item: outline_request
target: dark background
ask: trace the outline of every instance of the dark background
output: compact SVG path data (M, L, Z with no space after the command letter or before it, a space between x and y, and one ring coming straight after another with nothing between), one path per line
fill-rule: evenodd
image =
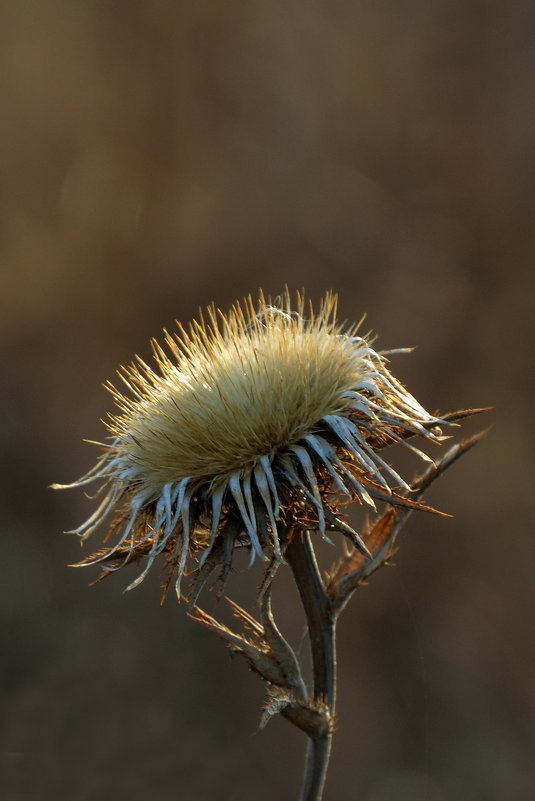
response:
M101 384L136 353L149 357L149 339L213 300L224 309L243 294L303 287L316 303L328 287L340 293L340 317L354 321L367 311L367 325L379 334L378 347L420 346L413 355L395 359L393 370L431 411L493 404L495 412L464 427L467 433L492 423L490 435L429 493L428 499L455 519L412 518L393 569L382 571L354 598L341 620L339 701L336 736L326 796L329 801L528 801L534 794L533 481L533 228L535 168L535 6L531 2L408 0L365 2L274 0L161 2L77 0L14 0L1 5L1 396L2 444L1 621L2 625L1 776L2 799L261 801L298 798L304 739L281 718L256 732L264 688L214 637L191 622L172 598L161 608L158 569L137 591L122 595L131 572L89 589L96 572L66 568L83 554L74 538L59 534L85 520L93 506L80 492L53 494L46 485L76 478L92 465L98 451L81 440L103 438L102 419L113 404ZM306 656L299 604L284 577L275 600L279 623ZM238 575L237 599L251 598L258 575ZM410 473L420 466L400 455Z

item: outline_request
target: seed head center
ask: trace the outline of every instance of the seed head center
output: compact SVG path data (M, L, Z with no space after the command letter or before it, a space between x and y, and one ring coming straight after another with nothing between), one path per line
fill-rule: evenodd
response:
M308 331L301 320L281 320L279 324L244 332L229 339L214 339L209 346L205 343L174 369L168 368L152 387L146 386L146 396L127 417L120 419L123 435L128 437L127 449L130 457L150 482L174 483L188 476L207 480L250 469L265 455L269 456L286 449L314 430L325 415L338 413L344 406L343 393L355 386L362 368L358 353L347 338L317 326Z

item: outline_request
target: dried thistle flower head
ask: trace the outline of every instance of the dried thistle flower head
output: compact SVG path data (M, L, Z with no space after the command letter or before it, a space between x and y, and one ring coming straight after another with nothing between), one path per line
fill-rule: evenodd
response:
M276 307L261 294L257 310L250 297L241 305L237 303L226 316L212 307L199 321L173 335L165 333L166 351L153 341L156 370L139 360L119 373L128 390L126 395L109 385L119 411L108 423L111 436L94 468L69 487L81 487L100 481L101 502L89 519L73 532L85 539L113 513L112 531L118 541L81 564L104 562L106 573L145 556L147 566L128 589L140 584L157 556L164 553L180 594L180 583L189 562L202 574L219 563L227 573L235 547L248 547L252 558L284 560L280 533L285 524L325 532L337 527L365 551L358 534L336 516L341 497L375 507L375 500L411 505L395 491L409 486L379 454L383 447L416 435L437 440L436 418L429 414L388 371L385 360L353 326L346 331L336 320L336 295L327 293L317 315L299 294L294 308L288 291Z

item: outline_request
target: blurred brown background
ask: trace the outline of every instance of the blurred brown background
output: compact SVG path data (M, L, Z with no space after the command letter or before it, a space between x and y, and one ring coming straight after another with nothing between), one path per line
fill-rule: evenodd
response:
M213 636L197 628L171 598L161 609L158 571L139 589L123 596L130 572L89 589L94 573L66 568L82 554L75 539L59 533L83 521L92 507L80 491L54 495L46 485L76 478L94 462L96 450L81 439L100 439L111 399L100 385L137 352L148 358L148 339L213 300L224 309L244 294L303 287L316 302L328 287L340 292L341 316L355 321L365 312L382 348L419 345L414 355L396 358L393 370L430 411L493 404L495 412L464 427L467 433L492 423L492 434L435 487L428 498L455 519L412 518L393 569L380 572L355 598L341 619L339 712L326 798L330 801L526 801L534 797L534 602L532 513L533 449L533 220L535 189L535 4L527 2L439 0L196 2L9 0L1 4L1 260L2 576L1 581L2 667L0 795L8 799L243 801L295 800L302 770L304 739L281 718L256 733L264 688ZM278 622L306 654L298 602L288 585L278 588ZM242 579L251 594L258 576Z

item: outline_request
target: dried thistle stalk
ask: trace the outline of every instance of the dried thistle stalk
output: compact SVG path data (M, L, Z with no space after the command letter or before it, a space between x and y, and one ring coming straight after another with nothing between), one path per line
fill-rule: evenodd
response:
M109 437L95 466L75 483L53 487L84 487L96 482L100 501L94 513L74 531L83 541L108 520L110 543L78 565L101 564L104 577L131 562L145 560L144 569L127 589L138 586L159 556L168 570L166 590L172 577L180 600L184 575L189 577L190 616L226 641L265 680L269 699L262 721L279 712L308 734L309 746L302 792L302 801L320 801L329 757L335 702L335 627L336 617L362 579L386 561L399 529L412 509L435 512L421 501L422 489L453 460L450 451L438 465L411 443L414 438L437 444L443 437L441 429L471 411L439 418L428 413L388 370L386 354L373 349L370 340L357 334L358 325L346 329L336 321L337 295L327 293L317 314L300 294L294 307L288 290L276 304L261 294L257 309L250 297L224 315L212 307L186 330L164 335L166 350L153 340L156 369L140 360L119 372L127 394L109 385L119 411L108 420ZM224 581L231 570L234 551L244 548L268 565L258 599L260 621L233 603L233 610L249 634L236 634L195 605L214 569ZM292 570L306 614L314 664L314 687L310 698L295 654L274 623L270 605L271 586L278 566L287 562ZM326 586L315 563L312 530L327 540L334 530L349 540L353 551L333 570ZM399 442L432 464L426 476L411 486L382 455L383 448ZM389 510L365 532L358 534L340 515L340 505L355 500L377 514L377 502L387 502Z

